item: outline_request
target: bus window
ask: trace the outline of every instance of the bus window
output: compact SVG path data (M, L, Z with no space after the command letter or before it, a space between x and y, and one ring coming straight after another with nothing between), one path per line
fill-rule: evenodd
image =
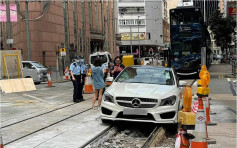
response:
M171 13L171 25L177 25L178 23L177 17L178 19L177 14L173 13L172 15Z
M184 19L184 23L185 25L192 24L192 16L189 14L185 14L184 17L183 21Z

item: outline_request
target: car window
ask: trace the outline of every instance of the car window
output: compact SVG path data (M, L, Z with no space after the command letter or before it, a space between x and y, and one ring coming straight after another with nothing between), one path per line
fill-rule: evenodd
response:
M28 63L21 63L23 64L23 68L26 68L31 69L32 64Z
M138 67L140 68L132 67L128 67L117 77L116 82L134 83L143 83L152 84L169 85L174 85L174 81L172 71L164 68L146 68Z
M112 61L112 59L110 55L108 55L109 59L110 64Z
M45 67L37 62L32 62L32 64L38 68L43 68Z
M96 58L100 58L101 60L101 62L102 64L107 62L107 56L105 55L100 55L96 56L91 56L91 64L94 64Z
M149 58L145 58L145 61L149 61Z

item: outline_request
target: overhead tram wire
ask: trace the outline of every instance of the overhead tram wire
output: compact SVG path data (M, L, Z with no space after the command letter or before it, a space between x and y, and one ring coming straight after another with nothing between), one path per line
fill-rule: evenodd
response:
M50 5L50 1L43 1L43 12L42 10L41 15L36 18L32 19L29 19L29 21L33 21L38 20L44 16L47 12L48 9ZM22 14L20 11L20 1L18 0L19 1L15 0L15 2L17 6L17 11L20 19L25 21L26 19Z

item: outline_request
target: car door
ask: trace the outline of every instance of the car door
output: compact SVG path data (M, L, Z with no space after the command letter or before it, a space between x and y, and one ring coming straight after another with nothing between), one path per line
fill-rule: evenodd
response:
M37 72L36 68L32 64L27 62L23 62L22 65L23 63L23 74L25 78L33 78L34 83L35 82L38 81Z

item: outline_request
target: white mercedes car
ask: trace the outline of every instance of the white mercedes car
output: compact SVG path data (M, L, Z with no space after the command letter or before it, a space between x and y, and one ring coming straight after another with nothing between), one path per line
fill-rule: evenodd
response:
M141 122L164 123L177 123L177 115L182 106L182 91L178 83L178 78L172 68L161 67L143 66L131 66L124 69L118 76L114 81L110 87L106 90L102 98L101 111L101 116L102 122L106 122L110 120L115 121L130 121ZM185 85L185 81L180 82L181 85Z

